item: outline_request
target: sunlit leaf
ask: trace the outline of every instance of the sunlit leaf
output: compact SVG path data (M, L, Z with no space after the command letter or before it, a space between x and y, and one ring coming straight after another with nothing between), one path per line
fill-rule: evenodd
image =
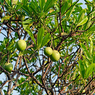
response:
M38 30L37 39L37 47L40 48L41 47L44 35L44 28L42 27Z
M92 56L93 52L93 42L91 37L90 39L90 53Z
M33 34L29 27L28 27L25 29L26 31L29 35L33 41L36 46L36 42Z
M83 19L85 15L86 10L84 8L79 14L77 23L80 23Z
M43 38L41 47L45 46L50 40L51 39L51 35L48 33L47 33L44 38Z
M12 4L17 4L18 0L12 0Z
M77 24L77 26L80 26L86 23L88 19L88 17L85 17L84 19Z
M90 49L87 50L86 46L82 43L80 43L81 47L82 47L83 51L85 54L87 58L87 59L91 60L92 58L90 53L89 52Z
M91 63L93 64L89 65L88 69L87 67L85 78L88 78L90 74L94 71L95 71L95 63Z
M33 20L32 19L28 19L22 22L23 24L24 29L26 29L26 28L31 26L33 24Z
M2 23L4 20L8 20L13 16L4 16L1 20Z
M45 0L39 0L39 4L42 11L45 3Z
M54 6L54 2L57 0L47 0L47 2L45 4L44 8L44 12L47 12L49 9L50 8Z
M72 6L68 12L67 11L66 18L67 16L68 20L74 10L74 7L76 6Z

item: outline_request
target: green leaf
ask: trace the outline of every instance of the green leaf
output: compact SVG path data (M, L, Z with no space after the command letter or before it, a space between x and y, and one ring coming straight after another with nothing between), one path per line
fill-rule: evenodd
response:
M42 27L38 30L37 39L37 47L40 48L41 47L44 35L44 28Z
M91 55L88 50L85 50L84 52L86 56L89 61L92 59Z
M93 52L93 42L91 36L90 38L90 53L92 56Z
M63 15L67 9L68 7L68 3L69 2L65 1L61 9L61 14Z
M29 27L28 27L25 29L26 31L29 35L33 41L36 46L36 42L33 34Z
M23 7L23 3L22 5L19 1L16 5L16 6L15 10L19 10L20 9Z
M5 0L8 5L11 6L12 6L12 4L11 0Z
M83 3L77 3L77 5L83 5Z
M84 27L84 30L88 29L92 23L91 18L92 17L88 17L88 20Z
M23 5L26 5L28 1L29 0L22 0Z
M38 10L40 9L36 0L34 1L36 2L32 1L29 5L30 10L31 8L31 12L32 12L38 16L37 13L41 11Z
M85 70L84 65L81 59L80 59L78 63L79 63L79 70L82 77L83 79L85 75Z
M73 81L75 79L78 73L78 69L75 69L74 73L73 74Z
M54 11L48 14L46 15L49 16L54 15L58 12L56 11Z
M93 56L93 63L95 63L95 53Z
M45 3L45 0L39 0L39 4L42 11Z
M80 23L83 19L85 15L86 10L84 8L79 14L77 23Z
M89 52L90 48L88 51L86 47L83 43L80 43L80 45L83 50L85 54L87 59L89 60L93 59L92 58Z
M72 5L72 6L69 10L66 15L67 19L68 17L68 20L74 10L74 6L75 8L74 4L76 3L75 1Z
M86 23L88 19L87 15L82 21L77 24L77 27L82 25Z
M14 40L12 40L7 47L7 50L12 50L12 49L14 45Z
M12 0L12 4L17 4L18 2L18 0Z
M87 31L95 31L95 26L93 26Z
M26 29L26 28L31 26L33 24L33 20L32 19L28 19L22 22L23 24L24 29Z
M86 73L85 78L88 78L89 76L89 74L90 76L92 72L95 71L95 63L93 63L90 65L89 66L86 70Z
M27 5L23 5L22 8L28 16L31 14L31 11L30 11L28 6Z
M80 43L80 47L81 46L83 50L86 50L86 46L82 43Z
M47 0L46 4L45 2L44 12L48 12L49 9L54 6L54 2L57 0Z
M41 47L45 46L50 40L51 39L51 35L48 33L47 33L44 38L43 38Z
M5 0L0 0L1 3L5 2L3 1Z

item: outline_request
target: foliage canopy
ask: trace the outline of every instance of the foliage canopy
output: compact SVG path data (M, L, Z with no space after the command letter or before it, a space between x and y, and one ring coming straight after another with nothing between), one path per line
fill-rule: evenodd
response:
M67 93L69 95L77 95L86 94L93 95L95 92L95 0L90 1L88 0L84 0L87 7L87 8L84 9L81 7L82 3L79 3L79 0L76 0L74 3L73 0L16 0L0 0L0 35L5 37L4 38L0 43L0 75L4 74L7 78L4 80L0 80L0 95L11 95L13 90L19 91L20 95L41 95L46 92L47 95L62 95ZM44 51L45 46L46 47L50 47L54 50L60 51L59 52L61 56L60 60L56 62L51 61L49 57L45 56ZM22 51L17 50L17 41L21 39L25 40L27 44L26 50ZM10 73L4 69L5 62L12 63L14 67L11 73ZM4 87L8 82L7 89L6 91Z

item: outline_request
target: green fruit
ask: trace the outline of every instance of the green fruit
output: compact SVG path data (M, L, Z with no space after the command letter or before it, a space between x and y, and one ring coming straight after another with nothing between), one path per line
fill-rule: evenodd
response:
M59 60L60 58L60 54L57 50L53 50L52 55L50 57L51 60L54 61L54 62Z
M4 65L5 70L11 73L11 72L13 69L13 64L9 63L5 63L5 67Z
M68 35L68 33L62 32L61 35L62 36Z
M25 50L26 48L26 42L23 40L19 40L17 43L17 49L21 51Z
M52 53L52 48L48 47L47 46L44 50L44 54L48 56L50 56Z

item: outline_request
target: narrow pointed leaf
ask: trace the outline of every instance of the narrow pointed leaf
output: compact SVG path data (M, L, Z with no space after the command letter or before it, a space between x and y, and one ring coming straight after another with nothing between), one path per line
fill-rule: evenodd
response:
M42 44L42 42L44 35L44 30L42 26L38 31L37 38L37 47L40 48Z
M33 20L32 19L28 19L22 22L23 24L24 29L26 29L26 28L31 26L33 24Z
M88 17L86 17L80 22L79 22L77 26L80 26L86 23L88 19Z
M43 39L41 47L45 46L50 40L51 38L51 36L48 32Z
M95 31L95 26L93 26L87 31Z
M91 37L90 39L90 52L91 56L93 52L93 42Z
M44 8L44 12L48 12L49 9L54 6L54 2L57 0L47 0L47 2L45 4Z
M73 11L75 6L72 6L71 8L66 15L67 19L68 17L68 20L71 15Z
M28 1L29 0L22 0L23 5L26 5ZM16 1L17 0L15 0L15 1Z
M24 5L23 4L22 8L28 16L29 15L31 14L31 13L28 6Z
M88 78L90 76L93 71L95 71L95 63L92 64L88 66L90 67L87 68L85 78Z
M84 64L83 63L81 59L79 61L79 70L82 77L83 78L84 78L85 72Z
M85 15L86 10L84 8L79 14L77 23L81 22L83 19Z
M25 29L26 31L29 35L33 41L36 46L36 42L33 34L31 30L30 31L30 27L29 29L28 27Z
M69 2L65 1L61 9L61 14L63 15L67 9L68 7L68 3Z
M40 9L38 4L36 0L34 1L32 1L29 5L29 7L34 14L37 15L37 13L38 13Z
M89 60L93 59L92 58L90 54L89 51L83 43L80 43L81 48L82 48L84 53L85 53L87 59Z
M42 11L45 3L45 0L39 0L39 4Z

